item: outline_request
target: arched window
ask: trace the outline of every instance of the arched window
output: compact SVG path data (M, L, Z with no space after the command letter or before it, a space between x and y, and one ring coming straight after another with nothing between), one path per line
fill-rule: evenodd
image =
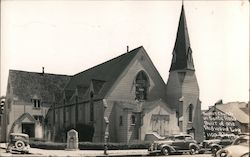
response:
M94 93L92 90L90 93L90 121L93 122L94 120L94 102L93 101Z
M76 94L75 99L75 121L77 124L78 120L78 111L79 113L78 109L79 111L78 100L78 96Z
M131 115L131 125L135 125L136 121L135 115Z
M144 73L146 72L141 71L137 74L135 82L136 86L135 90L136 97L135 99L140 101L141 100L145 100L147 99L147 95L149 84L148 78L146 74Z
M123 124L123 117L121 115L119 118L119 125L122 126Z
M188 112L189 110L189 122L192 122L193 116L193 105L191 103L189 106Z

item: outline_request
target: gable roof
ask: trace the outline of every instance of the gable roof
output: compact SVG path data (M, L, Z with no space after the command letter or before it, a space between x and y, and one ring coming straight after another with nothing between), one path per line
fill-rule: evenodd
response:
M61 98L56 98L61 96L58 92L63 90L70 78L70 76L64 75L60 75L44 73L29 72L23 71L13 70L9 70L9 75L8 82L13 91L13 95L17 97L19 101L21 101L30 102L32 98L36 97L41 99L43 103L44 106L48 105L55 100Z
M12 125L10 131L10 133L13 132L14 128L17 124L21 124L21 123L25 118L29 118L27 119L31 121L29 122L36 123L37 122L34 118L30 113L24 112L26 113L24 113L15 120Z
M107 93L117 79L124 70L140 50L145 49L141 46L117 57L100 64L84 71L77 74L73 76L72 77L70 81L65 88L65 90L75 90L76 88L83 87L93 88L94 90L95 98L104 98ZM81 97L81 95L78 95L84 93L80 92L77 96ZM91 89L86 90L85 88L83 91L90 91ZM94 86L90 87L91 83Z
M243 108L245 108L241 106L245 104L246 107L247 103L241 102L230 102L228 103L222 104L218 104L217 103L216 108L225 113L229 113L236 118L236 120L242 123L249 123L249 115L245 113L242 109Z

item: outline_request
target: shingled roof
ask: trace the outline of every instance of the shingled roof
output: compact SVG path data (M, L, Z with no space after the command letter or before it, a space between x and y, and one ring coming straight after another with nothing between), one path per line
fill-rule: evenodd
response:
M117 79L124 70L136 55L139 51L143 50L145 51L143 47L142 46L137 48L130 51L110 60L98 65L79 73L73 76L72 77L70 81L66 87L65 90L74 90L77 88L82 87L86 87L91 88L90 85L92 83L95 96L95 98L104 98L107 93ZM78 96L81 97L79 94L83 94L84 93L79 93ZM85 89L84 91L90 91Z
M70 76L64 75L60 75L44 73L29 72L23 71L13 70L9 70L9 76L8 80L9 86L11 89L12 87L13 95L18 98L19 101L23 101L30 102L33 97L35 96L41 99L44 105L48 105L55 100L60 99L61 95L62 94L59 94L64 88L70 79Z
M247 123L245 124L249 123L249 115L242 110L242 108L249 108L245 106L247 106L247 103L241 102L228 102L230 103L222 104L218 104L217 103L216 108L224 112L225 113L231 113L238 121L242 123Z

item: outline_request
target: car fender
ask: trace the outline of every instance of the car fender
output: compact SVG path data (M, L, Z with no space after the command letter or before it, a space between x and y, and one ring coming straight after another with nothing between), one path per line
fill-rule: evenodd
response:
M189 149L190 148L193 146L197 148L199 151L200 148L198 144L194 143L190 143L189 145Z
M170 148L168 149L172 152L175 152L176 151L173 146L166 144L162 144L160 147L161 150L164 146L165 147Z
M211 148L216 147L220 148L219 149L223 148L219 145L220 144L214 143L210 145Z

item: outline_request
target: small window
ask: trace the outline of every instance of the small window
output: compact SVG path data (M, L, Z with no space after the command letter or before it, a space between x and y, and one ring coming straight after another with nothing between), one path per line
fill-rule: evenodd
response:
M59 115L58 110L55 109L55 118L54 122L57 123L59 118Z
M70 121L70 116L69 109L71 108L67 108L65 112L66 112L66 114L65 121L68 122Z
M193 116L193 105L191 103L189 106L189 110L188 108L189 112L189 122L192 122Z
M131 125L135 125L136 121L135 115L131 115Z
M34 115L34 118L35 120L40 122L41 124L43 122L44 118L42 115Z
M66 109L67 108L63 107L63 121L65 124L66 120Z
M94 120L94 101L93 100L94 94L92 90L90 93L90 121L93 122Z
M41 106L41 100L39 99L32 99L33 105L33 107L39 109Z
M223 135L222 140L226 140L230 138L228 136L224 136Z
M122 126L123 124L123 117L121 115L119 118L119 125Z

